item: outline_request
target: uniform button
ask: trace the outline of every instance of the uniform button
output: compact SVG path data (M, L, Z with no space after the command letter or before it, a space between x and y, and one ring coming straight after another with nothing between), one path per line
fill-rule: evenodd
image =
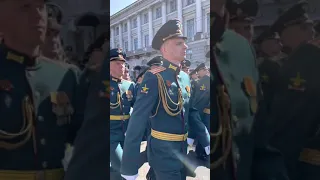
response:
M47 162L45 160L43 163L42 161L42 166L43 168L47 168Z
M38 121L44 121L44 120L43 116L38 116Z
M41 144L44 145L46 144L46 141L43 137L40 141Z

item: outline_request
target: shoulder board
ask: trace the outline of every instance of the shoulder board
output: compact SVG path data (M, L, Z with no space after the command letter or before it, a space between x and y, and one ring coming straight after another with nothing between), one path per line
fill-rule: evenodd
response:
M309 40L309 44L311 44L320 48L320 38L315 38L317 39L314 39L310 41Z
M162 66L157 66L159 67L155 67L148 71L151 72L152 74L156 74L165 70L166 70L166 68Z

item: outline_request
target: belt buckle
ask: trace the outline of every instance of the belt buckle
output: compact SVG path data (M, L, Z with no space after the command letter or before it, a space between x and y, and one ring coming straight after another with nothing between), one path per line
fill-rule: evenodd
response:
M185 141L187 139L188 135L188 133L185 133L183 136L183 141Z
M37 171L36 174L36 180L45 180L45 172L43 171Z

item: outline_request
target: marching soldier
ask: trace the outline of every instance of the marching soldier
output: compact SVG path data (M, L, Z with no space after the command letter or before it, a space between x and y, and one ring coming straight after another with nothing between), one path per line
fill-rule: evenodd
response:
M110 116L110 111L108 111L110 107L109 100L110 102L110 62L106 56L99 76L96 78L100 81L92 81L89 85L89 90L85 112L85 118L82 126L78 133L77 137L75 141L75 146L71 160L64 178L64 180L83 180L94 179L98 180L103 179L111 179L107 171L110 167L110 163L107 159L111 156L107 153L111 144L107 143L110 141L110 125L108 121L106 121L106 117Z
M258 12L258 4L257 0L245 0L240 3L234 2L234 0L227 0L226 7L229 13L229 28L233 30L244 37L251 43L254 35L254 28L253 24L256 16Z
M127 128L128 122L130 118L130 110L133 105L135 100L134 91L134 83L127 80L122 79L125 69L125 53L120 49L111 49L110 52L110 114L110 156L111 168L118 174L119 172L119 178L121 178L120 173L120 166L122 154L122 150ZM142 138L138 141L141 142Z
M279 89L274 96L270 112L270 118L265 119L270 125L264 128L268 130L270 137L269 142L281 151L284 157L289 178L293 180L312 180L319 179L319 153L319 127L318 111L316 107L318 107L319 88L318 73L319 75L320 39L315 39L307 42L306 40L311 38L312 31L310 22L305 14L305 10L302 7L306 4L298 3L291 8L279 18L278 24L284 26L288 24L297 23L291 26L297 27L279 27L281 29L286 28L287 32L291 28L297 32L296 36L296 40L290 40L292 42L296 42L296 46L291 46L293 50L280 70L280 76L278 85ZM296 41L301 42L298 46Z
M231 180L257 180L270 180L268 179L282 180L286 179L285 168L280 153L254 137L258 132L255 127L258 120L254 122L254 116L257 110L257 95L256 86L258 79L257 68L256 70L254 55L252 51L251 44L244 38L238 34L229 30L225 30L221 37L215 36L215 43L219 42L220 46L214 46L220 50L212 49L210 52L211 62L214 63L211 70L211 84L214 87L211 92L214 99L211 104L211 109L214 113L209 114L214 121L210 122L211 141L210 142L212 147L210 156L211 164L211 172L210 176L212 179ZM224 15L221 10L224 8L222 3L220 6L216 7L211 15L213 20L211 29L220 33L228 22L223 20Z
M319 144L320 140L319 127L320 127L318 110L319 100L319 92L320 88L318 79L319 75L320 41L319 39L315 39L296 48L281 69L281 80L279 84L281 91L278 91L275 95L270 114L272 118L268 119L270 126L264 128L268 128L271 132L270 142L281 151L284 156L289 177L292 180L315 180L320 178L319 164L320 148Z
M4 35L4 42L0 48L0 88L1 118L0 125L1 129L0 134L0 179L44 179L61 180L65 174L61 160L63 159L67 142L72 144L78 129L82 123L83 113L78 107L81 106L82 99L82 95L78 94L78 77L71 68L63 63L54 61L49 59L39 61L37 58L40 54L39 48L45 39L47 15L44 1L0 1L0 17L1 31Z
M190 108L190 93L191 86L189 76L179 69L179 65L185 58L185 54L187 47L185 43L185 38L182 34L181 27L181 22L178 20L169 20L158 31L153 40L152 47L157 50L160 50L163 58L161 66L152 69L145 74L130 120L124 145L124 149L121 166L121 175L127 180L136 178L138 174L139 165L140 143L149 120L151 121L151 135L148 139L148 160L155 173L157 179L175 180L180 179L186 179L184 164L180 156L186 155L187 151L187 138L188 127L199 128L198 134L201 139L201 143L206 149L207 153L209 141L207 131L199 118L198 112Z
M273 96L277 86L277 83L276 83L279 78L279 70L283 60L285 57L283 53L281 51L282 47L278 33L272 31L272 29L269 29L265 31L256 39L255 43L257 43L262 54L261 55L261 62L258 66L261 85L261 90L262 88L264 99L265 104L266 102L267 109L270 109L270 102L272 102Z
M183 71L188 74L190 73L189 68L190 70L191 62L190 61L186 59L187 60L182 61L181 64L182 71Z
M210 114L210 110L208 109L207 108L210 101L210 77L208 76L208 72L207 68L204 63L201 63L195 70L197 73L199 77L197 84L194 89L194 93L193 106L194 107L198 110L203 123L204 123L207 129L209 130L210 122L207 118L203 118L206 116L203 114ZM199 159L206 160L208 160L208 156L203 149L200 144L197 144L196 149L196 153Z

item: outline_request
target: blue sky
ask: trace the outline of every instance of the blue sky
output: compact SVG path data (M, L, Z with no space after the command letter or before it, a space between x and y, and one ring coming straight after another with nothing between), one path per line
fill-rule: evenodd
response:
M112 15L116 13L122 9L136 1L137 0L111 0L110 3L110 14Z

